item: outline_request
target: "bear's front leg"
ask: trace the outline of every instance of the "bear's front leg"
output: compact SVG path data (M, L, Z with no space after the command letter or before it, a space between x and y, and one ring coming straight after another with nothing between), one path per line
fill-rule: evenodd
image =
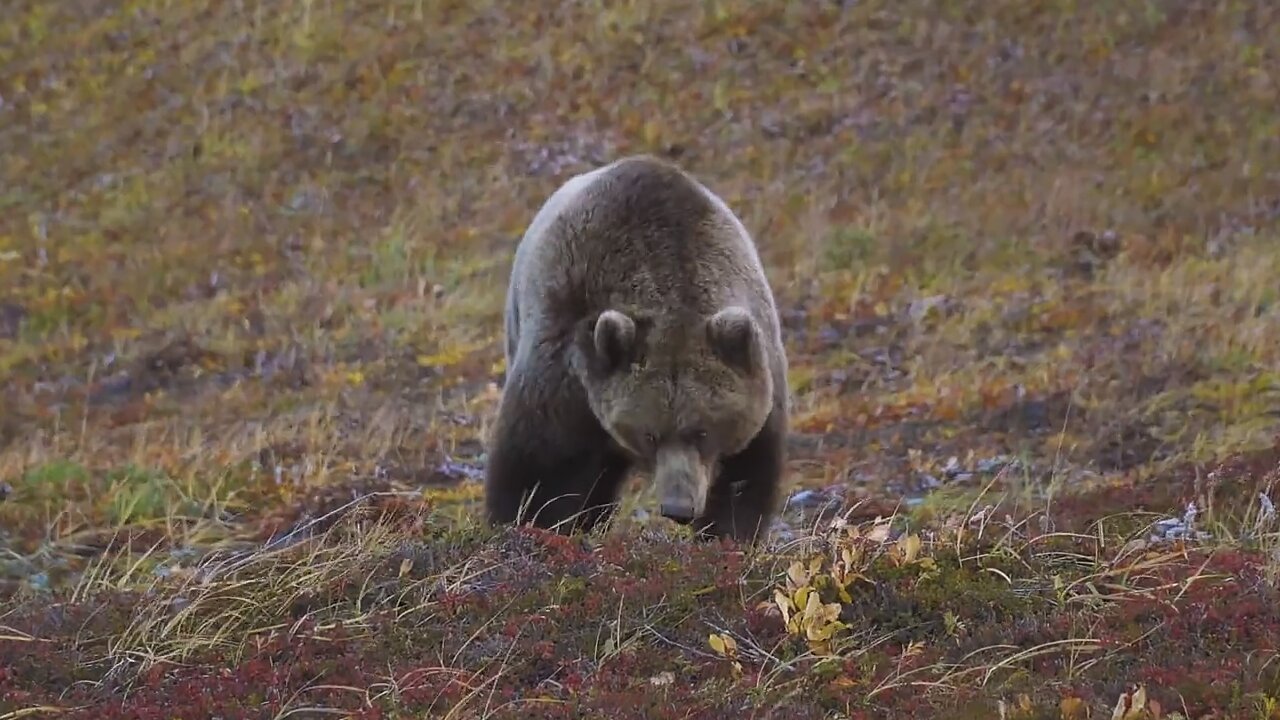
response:
M774 409L762 429L747 447L737 454L724 458L707 500L705 514L696 520L694 525L703 538L730 537L740 543L754 545L767 534L776 510L785 464L786 420L781 411Z
M606 433L591 413L584 394L560 369L546 366L538 373L514 373L508 378L491 439L486 467L485 502L487 516L491 524L530 523L539 528L555 528L563 532L590 531L613 516L618 492L629 468L629 461L613 448Z

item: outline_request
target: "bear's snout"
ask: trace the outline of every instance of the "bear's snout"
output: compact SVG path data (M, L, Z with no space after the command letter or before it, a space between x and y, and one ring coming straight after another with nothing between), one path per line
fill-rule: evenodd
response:
M663 503L661 506L661 512L662 516L675 522L682 525L687 525L691 523L696 515L691 504L673 504Z
M659 450L655 471L661 515L680 524L688 524L704 512L707 482L706 473L695 449L683 447L667 447Z

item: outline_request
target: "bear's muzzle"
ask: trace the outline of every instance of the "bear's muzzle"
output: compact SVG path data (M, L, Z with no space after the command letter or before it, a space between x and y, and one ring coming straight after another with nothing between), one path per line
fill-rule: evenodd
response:
M708 473L701 460L696 448L678 444L663 447L658 451L654 475L657 488L661 515L680 524L688 524L704 513L708 484Z

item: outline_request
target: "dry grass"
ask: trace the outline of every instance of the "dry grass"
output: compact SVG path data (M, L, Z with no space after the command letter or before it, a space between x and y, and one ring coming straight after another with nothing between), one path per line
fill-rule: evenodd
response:
M1266 2L663 3L157 2L9 0L0 11L0 590L0 715L283 717L327 709L362 716L568 717L625 706L634 717L774 716L1100 717L1141 685L1146 717L1280 717L1277 529L1271 508L1280 452L1280 87L1280 14ZM500 307L512 246L540 202L568 175L635 151L673 156L723 195L757 236L784 313L796 395L791 477L801 495L760 557L699 545L644 515L640 491L608 537L570 541L527 532L494 533L474 525L483 439L501 380ZM871 540L829 525L835 511Z

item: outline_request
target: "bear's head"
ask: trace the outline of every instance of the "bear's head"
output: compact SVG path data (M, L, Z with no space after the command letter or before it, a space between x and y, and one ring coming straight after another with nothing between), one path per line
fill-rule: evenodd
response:
M763 427L772 407L773 382L762 328L745 308L730 305L711 315L677 319L634 317L612 308L580 327L573 352L592 410L607 432L633 459L639 468L653 473L663 516L687 524L703 513L720 458L741 452Z

